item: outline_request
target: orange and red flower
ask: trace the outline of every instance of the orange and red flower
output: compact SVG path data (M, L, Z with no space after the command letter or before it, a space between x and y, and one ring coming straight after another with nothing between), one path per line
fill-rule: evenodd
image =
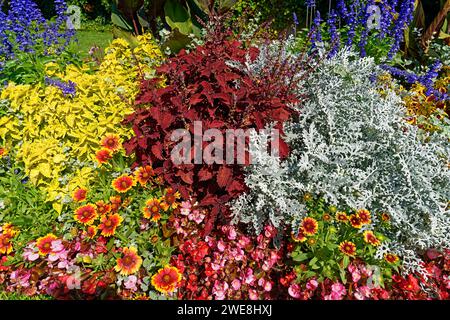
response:
M89 226L86 231L86 235L88 238L93 239L96 235L98 231L98 228L95 226Z
M384 222L388 222L390 221L390 217L389 214L385 213L382 213L381 216L381 220Z
M350 224L355 228L359 229L363 226L362 225L360 218L357 215L351 214L349 218Z
M141 167L136 171L135 176L137 181L143 186L148 183L149 180L154 176L154 172L152 167L147 165L148 166Z
M111 198L110 196L111 207L111 211L116 212L120 209L122 201L122 200L120 196L112 196Z
M181 282L182 276L178 269L171 266L167 266L157 271L159 272L151 277L151 283L155 288L157 290L164 294L171 293L175 290L180 282Z
M0 158L4 156L6 156L7 152L7 151L4 147L0 147Z
M372 231L364 231L363 235L364 239L365 242L370 244L374 246L378 246L382 243L380 241Z
M298 234L296 234L293 232L292 231L291 236L293 240L293 241L298 242L305 242L307 239L302 228L300 228Z
M38 238L36 241L36 247L38 248L39 252L39 254L44 255L45 255L49 254L52 250L52 242L58 239L56 236L50 233L43 237Z
M399 257L398 256L394 254L388 253L389 254L385 254L384 258L388 263L393 264L397 263L399 261Z
M176 192L171 188L167 188L166 190L166 194L161 198L160 203L160 207L165 211L169 210L169 208L170 208L174 209L178 207L179 203L175 202L180 198L180 194L178 191Z
M131 189L135 184L135 180L131 176L127 175L121 175L112 182L112 186L117 192L121 193L125 193Z
M356 246L353 242L349 241L343 241L345 242L341 242L339 246L339 250L344 254L348 256L354 256L356 252Z
M75 212L74 219L78 222L85 225L90 225L94 222L97 217L97 214L95 206L91 204L88 204L81 207L77 208Z
M117 265L115 266L115 270L121 274L126 276L137 272L141 266L142 264L142 259L137 253L137 249L133 247L129 247L131 248L123 248L122 253L122 257L117 259Z
M348 217L346 213L341 211L338 211L335 216L336 216L336 220L342 222L347 222L349 218Z
M98 163L101 164L107 163L111 158L112 160L112 154L110 150L108 149L102 149L98 151L97 151L95 156Z
M315 219L310 217L305 217L307 218L304 218L301 224L301 227L304 232L305 235L307 235L311 236L317 233L318 229L318 223Z
M105 148L114 152L118 151L121 147L120 138L118 135L114 134L112 134L105 136L101 141L101 145Z
M109 237L115 234L117 227L122 223L123 219L119 214L115 213L116 214L111 214L106 216L102 216L100 225L98 227L99 230L101 230L101 235L107 237Z
M75 202L81 202L85 200L86 200L87 194L87 189L83 188L77 188L73 193L72 197Z
M2 232L11 236L12 237L16 236L19 232L19 230L10 223L6 223L2 225Z
M157 221L161 218L160 209L161 211L160 201L157 199L151 199L146 201L146 204L143 210L143 214L146 219L151 219L151 220L156 222Z
M12 252L13 248L11 241L12 237L12 235L8 233L4 233L0 234L0 254L8 254Z
M110 212L111 210L111 205L108 204L101 200L96 202L97 213L101 216L102 216Z
M370 224L371 222L371 214L368 210L364 209L361 209L357 211L357 215L362 225L363 224Z

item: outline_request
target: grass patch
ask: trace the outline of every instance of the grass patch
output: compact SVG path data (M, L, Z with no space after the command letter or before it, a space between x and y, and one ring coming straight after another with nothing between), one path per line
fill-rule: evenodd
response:
M40 295L28 296L15 293L11 293L1 292L0 290L0 300L53 300L52 297L44 295Z
M97 46L103 49L109 46L109 45L113 39L113 35L111 31L87 31L81 30L77 32L77 38L78 40L77 49L80 53L82 57L87 56L89 51L92 46Z

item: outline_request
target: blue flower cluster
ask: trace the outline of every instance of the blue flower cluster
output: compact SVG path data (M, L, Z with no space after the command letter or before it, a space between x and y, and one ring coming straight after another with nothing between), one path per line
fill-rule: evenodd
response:
M0 69L2 62L10 59L14 59L15 55L19 52L35 53L36 50L40 50L44 54L48 53L50 47L57 52L60 52L70 41L74 35L74 30L66 30L66 14L67 6L64 0L55 0L54 2L57 15L56 19L49 21L45 19L38 7L32 0L11 0L9 10L6 14L0 9Z
M47 77L45 79L45 83L48 85L54 86L58 88L62 91L63 95L67 97L68 96L74 97L76 94L76 85L73 81L68 81L67 83L60 80L55 79Z

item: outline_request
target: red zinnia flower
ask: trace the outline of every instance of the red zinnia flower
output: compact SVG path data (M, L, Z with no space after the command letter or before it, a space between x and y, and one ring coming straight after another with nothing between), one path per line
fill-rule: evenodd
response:
M101 144L104 148L111 150L113 152L117 151L120 149L121 145L119 136L115 134L111 134L106 136L102 139Z
M52 250L52 243L53 241L58 239L55 235L51 234L48 234L45 236L37 239L36 243L36 247L39 249L39 253L42 255L45 255L51 252Z
M351 225L355 228L359 229L363 226L362 225L360 218L356 215L352 214L351 216L350 214L349 220Z
M115 266L115 270L121 274L126 276L137 272L139 269L142 263L142 259L137 253L137 249L133 247L129 247L131 248L123 248L122 253L122 257L117 259L117 265Z
M115 234L116 228L120 225L123 220L123 218L118 214L110 214L112 215L102 217L100 225L98 227L99 230L101 230L101 235L106 236L104 237L109 237Z
M94 222L97 217L97 213L94 205L90 204L88 204L78 208L75 212L74 219L78 222L85 225L90 225Z
M381 244L381 242L380 241L372 231L364 231L363 235L364 239L365 242L368 243L372 244L373 246L377 246Z
M365 209L361 209L357 211L357 215L360 220L361 224L370 224L371 222L371 215L369 211Z
M83 188L77 188L74 192L72 197L75 202L81 202L85 200L86 200L87 192L87 190Z
M135 184L135 182L133 178L131 176L127 175L123 175L117 178L112 182L112 186L117 192L121 193L125 193L131 189Z
M173 292L177 287L180 282L181 282L182 276L178 269L171 266L167 266L157 271L159 272L151 277L151 282L155 289L165 294Z
M356 252L356 246L353 242L347 241L343 241L345 242L341 242L339 246L339 250L343 253L348 256L354 256Z
M154 176L154 172L152 167L147 165L148 166L141 167L137 170L135 174L136 178L137 181L143 186L148 183L149 180Z
M110 150L108 149L102 149L96 152L96 159L99 164L103 164L108 162L111 158L112 160L112 154Z
M305 217L307 218L304 218L301 224L301 228L303 229L305 235L307 235L311 236L317 233L318 227L318 223L315 219L310 217Z
M159 220L161 217L160 211L161 209L160 203L158 199L151 199L146 202L146 205L143 210L145 214L143 214L146 219L150 219L155 222Z
M111 205L105 203L105 202L101 200L96 202L97 211L100 216L102 216L106 214L111 211Z

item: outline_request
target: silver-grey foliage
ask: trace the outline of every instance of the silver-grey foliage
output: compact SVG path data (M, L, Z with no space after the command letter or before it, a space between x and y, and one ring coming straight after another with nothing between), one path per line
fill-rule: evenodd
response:
M234 213L235 221L252 222L258 232L264 222L271 221L276 227L286 223L296 224L306 213L301 201L301 194L309 193L324 197L329 203L342 208L366 208L374 212L387 212L391 215L395 233L391 235L393 247L402 248L400 253L411 256L411 252L432 247L448 247L450 243L450 217L447 205L450 198L450 176L448 165L450 150L448 140L438 135L428 135L404 121L405 109L399 96L388 89L381 95L377 84L371 82L370 75L380 72L371 58L359 58L349 51L342 51L334 58L323 62L298 90L299 94L309 94L309 99L301 109L299 119L285 125L288 143L292 146L292 153L286 161L279 163L261 148L258 156L260 163L249 168L246 178L250 191L231 204Z

